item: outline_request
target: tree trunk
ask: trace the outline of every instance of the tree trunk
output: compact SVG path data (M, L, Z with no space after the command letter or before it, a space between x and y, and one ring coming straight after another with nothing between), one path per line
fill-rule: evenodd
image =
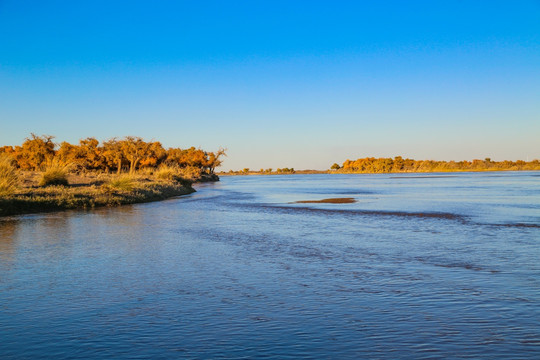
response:
M138 158L134 158L136 159L131 160L130 167L130 174L133 174L135 171L135 169L140 159Z

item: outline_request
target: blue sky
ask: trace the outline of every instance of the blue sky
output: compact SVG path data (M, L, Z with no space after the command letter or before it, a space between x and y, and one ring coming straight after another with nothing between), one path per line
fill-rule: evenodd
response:
M222 169L293 167L297 169L327 169L332 163L366 156L385 157L399 155L419 159L456 160L490 157L495 160L540 158L540 1L154 1L28 1L0 0L0 144L18 145L31 133L56 135L58 141L74 142L89 136L104 140L117 136L133 135L161 141L166 147L200 147L212 151L225 146L229 153Z

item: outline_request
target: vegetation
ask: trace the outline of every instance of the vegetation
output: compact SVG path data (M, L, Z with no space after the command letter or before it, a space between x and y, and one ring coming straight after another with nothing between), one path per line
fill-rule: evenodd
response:
M139 137L128 136L122 139L113 138L100 144L98 140L92 137L80 140L77 146L64 141L58 145L53 142L54 136L46 135L39 136L32 134L19 146L6 146L0 147L0 152L11 156L15 161L16 167L22 170L30 170L37 171L54 160L62 164L73 164L77 172L85 171L114 172L120 173L125 170L133 174L138 170L158 169L162 164L173 166L183 169L188 168L197 168L201 174L213 174L215 169L221 165L225 150L221 149L214 153L192 147L188 149L172 148L164 149L160 142L147 142Z
M28 189L22 189L8 195L0 196L0 216L70 209L89 209L102 206L113 206L161 200L175 196L188 194L195 191L192 187L173 181L154 181L143 176L132 176L131 179L122 174L119 179L112 178L104 183L100 181L84 186L59 186L35 187ZM109 175L113 178L118 175Z
M255 171L248 168L237 171L230 170L228 173L220 173L220 175L267 175L290 174L311 174L334 173L373 173L440 172L481 171L509 171L532 170L540 170L540 160L534 160L527 162L521 160L513 161L506 160L497 162L487 158L480 160L476 159L471 161L442 161L405 159L400 156L393 158L362 158L352 161L347 159L341 166L336 163L332 164L329 170L318 171L316 170L296 170L293 168L278 168L275 172L272 168Z
M442 161L424 160L404 159L400 156L393 158L363 158L352 161L347 159L340 168L336 169L335 164L331 167L335 172L354 173L388 173L411 172L443 172L466 171L492 171L515 170L540 170L540 161L538 160L527 162L521 160L515 161L506 161L495 162L488 158L481 160L476 159L471 161Z
M53 142L54 136L32 134L19 146L0 146L0 216L54 210L111 206L158 200L193 192L192 183L200 181L216 181L220 179L214 173L215 168L221 165L225 150L221 149L215 153L193 148L186 149L174 148L164 149L159 142L146 142L142 138L129 136L122 139L111 139L102 143L94 138L80 140L78 146L63 141L60 145Z
M289 174L294 174L298 172L293 168L278 168L274 172L272 168L264 169L261 168L259 171L253 170L248 169L250 168L245 168L238 171L231 170L227 173L219 173L222 175L266 175ZM315 171L309 170L300 171L300 173L312 173Z
M113 190L127 191L131 191L134 189L135 185L135 178L131 175L120 175L114 178L113 178L106 183L103 187L108 190L115 191Z
M18 188L19 182L19 177L12 158L6 155L0 154L0 196L3 196L11 194Z
M286 174L288 173L293 174L297 171L294 170L294 168L279 168L275 171L279 174Z
M53 158L53 160L50 160L46 166L41 179L38 185L41 186L52 186L50 185L66 186L68 185L68 181L67 177L70 164L63 164L58 161L58 159Z

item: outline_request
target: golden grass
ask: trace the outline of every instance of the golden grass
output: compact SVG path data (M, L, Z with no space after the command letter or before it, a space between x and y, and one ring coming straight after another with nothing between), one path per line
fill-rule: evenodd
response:
M135 175L127 174L123 174L125 175L120 175L111 179L105 184L103 186L105 189L110 190L133 191L137 179Z
M120 176L103 185L73 186L53 186L34 188L36 187L22 189L4 197L0 197L0 216L72 209L88 209L105 206L115 206L161 200L176 196L188 194L194 192L194 188L172 181L153 181L143 178Z
M184 179L181 175L182 171L176 167L165 167L153 173L142 173L115 175L107 173L69 173L69 166L57 163L51 163L41 172L23 172L16 170L8 160L0 160L0 172L18 175L16 178L20 185L16 181L0 199L0 216L4 216L71 209L88 209L104 206L114 206L161 200L194 192L192 185L193 181ZM193 175L198 173L189 169L184 172ZM194 181L206 181L202 177Z
M189 167L181 168L179 170L179 175L184 179L191 181L202 178L201 177L203 172L202 169L198 168L199 167L187 166Z
M16 169L13 163L13 159L6 155L2 154L0 157L0 196L8 195L14 193L17 189L19 185L19 177Z
M179 167L177 166L171 166L163 164L159 166L159 167L153 174L156 178L164 180L176 180L180 175Z
M48 162L45 167L40 181L38 185L41 186L68 186L68 180L67 178L69 170L71 166L70 164L64 164L59 161L55 159Z

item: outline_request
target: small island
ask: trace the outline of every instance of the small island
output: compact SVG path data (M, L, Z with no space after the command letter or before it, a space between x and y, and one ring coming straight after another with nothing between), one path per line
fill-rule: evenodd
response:
M194 192L192 184L197 182L218 181L219 177L214 172L215 168L221 165L221 159L225 154L225 149L220 149L214 153L192 147L187 149L173 148L166 149L157 141L148 142L139 137L127 136L121 139L114 138L102 143L92 137L80 140L76 146L67 142L55 143L53 136L32 134L19 146L0 146L0 216L5 216L71 209L88 209L104 206L113 206L161 200Z

